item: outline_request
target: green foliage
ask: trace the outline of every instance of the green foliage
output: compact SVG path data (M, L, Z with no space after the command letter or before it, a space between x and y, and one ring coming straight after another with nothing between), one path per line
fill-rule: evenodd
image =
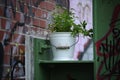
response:
M53 32L73 32L71 33L74 37L75 36L81 33L82 34L85 36L89 36L92 37L92 34L93 30L92 29L88 30L86 29L86 25L87 25L86 21L80 22L80 24L75 24L74 21L75 23L74 18L75 18L74 13L71 12L66 9L62 8L60 11L56 12L55 11L52 15L53 19L52 23L49 24L49 29ZM57 7L60 8L62 7Z

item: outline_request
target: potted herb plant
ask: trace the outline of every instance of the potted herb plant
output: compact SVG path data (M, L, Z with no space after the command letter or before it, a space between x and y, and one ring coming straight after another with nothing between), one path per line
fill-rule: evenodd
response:
M57 7L57 11L56 9L55 11L52 15L52 21L49 25L49 29L51 32L50 37L50 41L52 46L53 56L53 60L73 60L74 46L75 48L76 40L76 36L80 34L84 35L85 36L90 36L91 38L92 34L92 29L88 30L86 28L87 23L85 21L81 22L79 23L81 24L76 24L74 20L75 19L74 12L73 14L70 10L69 12L68 10L61 7Z

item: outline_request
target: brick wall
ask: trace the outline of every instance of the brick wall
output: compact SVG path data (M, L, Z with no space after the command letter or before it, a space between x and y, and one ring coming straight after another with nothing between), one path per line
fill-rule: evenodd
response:
M3 62L4 62L3 66L0 71L1 71L0 74L3 70L3 74L2 79L4 79L9 71L10 69L10 54L12 53L14 58L13 61L16 57L17 59L20 56L15 57L16 54L20 55L20 53L23 53L24 55L21 56L23 56L21 60L24 64L25 58L25 37L26 33L27 35L31 35L37 37L44 37L46 36L46 32L48 32L46 28L47 28L47 18L50 12L54 9L55 5L55 0L0 0L0 43L2 43L2 47L4 48L4 52L0 53L0 57L2 53L3 55L4 53L4 57ZM0 66L2 65L0 62ZM2 59L1 60L2 62Z

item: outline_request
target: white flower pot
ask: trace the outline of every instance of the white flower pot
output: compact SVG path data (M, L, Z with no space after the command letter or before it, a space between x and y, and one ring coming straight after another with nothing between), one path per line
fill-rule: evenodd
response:
M75 37L72 37L70 32L54 32L56 33L51 33L50 36L50 40L52 47L53 56L53 60L73 60L74 53L75 41Z

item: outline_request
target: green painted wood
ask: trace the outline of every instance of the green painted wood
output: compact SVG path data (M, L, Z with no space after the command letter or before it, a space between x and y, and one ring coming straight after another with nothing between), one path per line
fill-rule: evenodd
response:
M81 64L77 63L79 64L69 63L64 63L60 64L52 64L47 67L50 67L51 69L51 80L93 80L93 64L91 63L86 63L88 64L84 63Z
M58 61L46 60L39 60L39 63L42 64L50 64L55 63L53 64L66 63L71 63L78 64L87 63L85 64L90 63L94 63L94 61L80 61L82 60L78 61Z
M63 61L59 62L61 63L48 63L49 62L45 63L45 62L40 64L40 66L44 67L45 69L44 70L48 69L50 73L50 75L49 76L45 76L48 77L50 78L45 80L73 80L71 79L78 80L93 80L94 77L92 76L94 75L93 72L93 63L63 63L65 62ZM60 62L64 62L62 63ZM86 76L88 77L85 77Z
M120 0L93 0L93 17L94 33L95 49L95 76L95 80L119 80L120 78L120 68L119 70L120 64L120 46L119 48L120 44L120 26Z
M78 80L93 80L94 76L93 75L93 70L94 70L93 66L94 62L92 61L52 61L51 57L49 57L50 55L48 57L48 54L52 54L48 49L48 52L45 51L47 50L43 51L42 52L42 48L45 48L46 42L45 44L45 40L39 39L34 39L34 74L35 72L34 76L34 80L69 80L73 79ZM85 77L86 76L88 77Z
M42 50L42 47L44 49L45 48L46 50L45 45L45 41L41 39L36 39L35 37L34 42L34 52L33 50L34 54L34 80L49 80L49 73L48 69L45 68L39 65L39 59L46 60L50 59L47 57L50 55L45 54L47 50L43 51L45 50Z

